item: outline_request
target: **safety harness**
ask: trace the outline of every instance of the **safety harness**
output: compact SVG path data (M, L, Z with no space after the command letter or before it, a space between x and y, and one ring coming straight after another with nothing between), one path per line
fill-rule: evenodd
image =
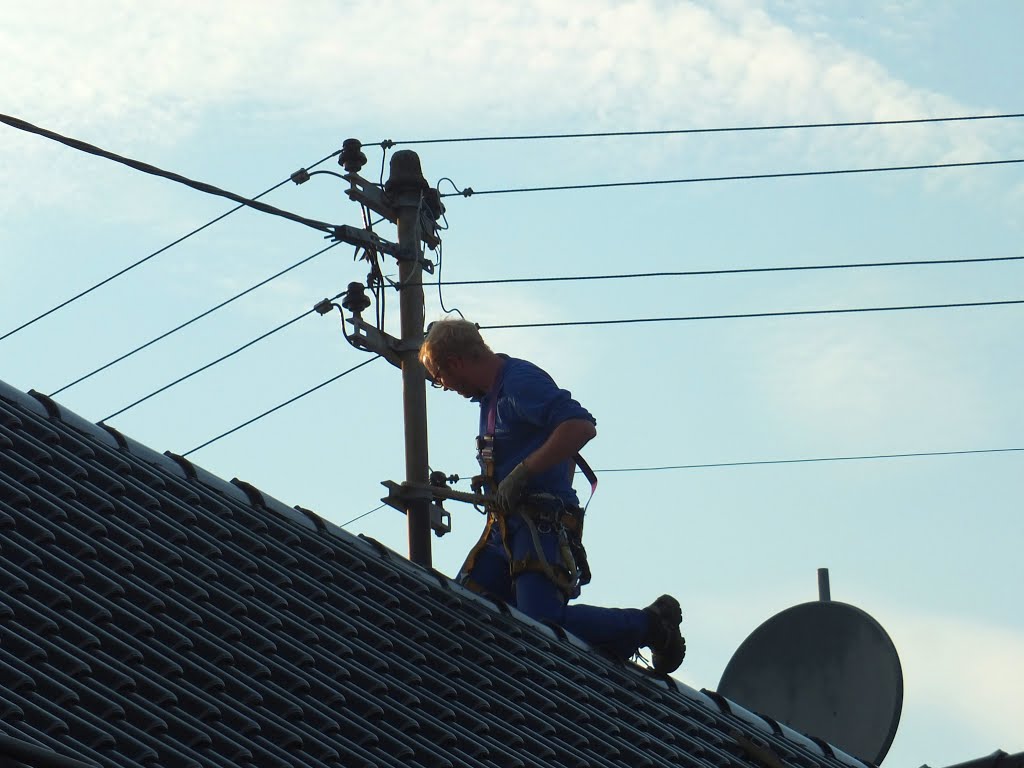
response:
M508 541L506 514L491 503L484 511L488 519L480 539L470 552L460 571L459 580L471 588L477 588L469 576L496 525L508 560L513 581L523 572L540 572L560 589L567 599L578 596L581 587L591 581L591 573L582 540L585 508L567 504L559 497L544 492L526 495L513 513L521 518L531 537L533 551L522 558L513 560ZM472 487L475 493L493 492L496 486L494 450L497 404L504 373L502 369L495 384L488 408L485 431L477 437L477 456L481 472L472 479ZM573 459L591 485L591 495L587 502L587 507L597 489L597 476L578 452ZM540 536L553 533L558 537L558 562L551 562L544 551Z

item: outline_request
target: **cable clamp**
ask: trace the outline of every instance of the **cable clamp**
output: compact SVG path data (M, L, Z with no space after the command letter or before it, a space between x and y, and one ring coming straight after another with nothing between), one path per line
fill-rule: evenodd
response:
M401 259L399 245L381 238L370 230L344 225L338 225L333 228L330 236L333 240L350 244L360 248L377 251Z
M414 262L418 263L424 271L431 275L435 274L434 273L435 264L421 253L409 253L410 248L404 251L399 250L392 254L397 261ZM399 290L405 286L399 285Z

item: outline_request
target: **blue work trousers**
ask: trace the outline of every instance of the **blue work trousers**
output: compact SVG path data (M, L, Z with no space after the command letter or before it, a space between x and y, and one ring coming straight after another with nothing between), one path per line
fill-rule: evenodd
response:
M568 605L565 595L542 571L526 571L512 579L510 564L499 526L495 524L485 545L480 551L466 580L472 587L514 606L534 620L558 624L591 645L624 660L634 655L643 644L648 632L648 615L639 609L608 608L578 604ZM534 554L534 543L527 524L518 514L506 518L508 551L516 561ZM558 533L548 529L539 531L539 537L549 563L560 563Z

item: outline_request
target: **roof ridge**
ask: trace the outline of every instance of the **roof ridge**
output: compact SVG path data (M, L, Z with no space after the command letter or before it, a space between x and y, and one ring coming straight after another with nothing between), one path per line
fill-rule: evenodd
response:
M96 640L78 653L79 676L104 675L121 686L144 656L160 667L183 693L221 708L276 695L295 719L314 715L288 686L331 688L328 674L335 675L340 696L349 702L364 689L410 701L425 696L447 701L457 722L485 716L484 706L505 708L530 722L542 710L549 718L569 706L608 726L584 729L588 735L576 745L557 741L560 759L592 762L601 749L653 765L644 749L660 760L690 742L719 768L761 766L775 758L794 768L864 768L868 764L707 691L612 660L562 628L539 623L514 608L483 598L435 569L418 566L372 538L354 535L305 508L291 507L241 479L227 481L174 453L160 454L104 424L93 424L39 392L26 394L0 381L0 430L38 436L30 463L45 462L49 449L59 462L0 465L21 473L7 492L0 483L0 510L12 520L0 526L0 535L25 552L20 567L40 568L50 559L74 579L19 578L14 596L19 612L0 621L15 620L19 632L41 631L40 644L57 629ZM217 730L190 746L177 740L169 747L192 761L226 739L253 754L269 746ZM119 615L132 622L154 645L140 654L129 646L134 633L100 625ZM295 738L327 756L335 741L298 726ZM238 727L279 730L288 717L245 721L245 708L239 711ZM536 760L551 746L538 735L523 742ZM228 694L196 685L213 685L231 670L230 702L220 701ZM70 612L84 610L99 623L91 634ZM375 737L397 749L403 734L388 731ZM58 468L77 458L82 470L71 476ZM53 514L36 525L19 510ZM540 700L523 691L532 684L548 687ZM92 652L128 654L123 661L110 655L86 664ZM444 717L421 724L428 730L443 727ZM133 698L117 695L118 707L132 707ZM255 676L250 685L235 678L244 671ZM69 592L70 602L53 589L62 583ZM356 673L365 685L341 684ZM443 685L459 702L437 695ZM197 728L193 718L173 728ZM0 439L0 454L15 450ZM354 752L367 760L365 744ZM71 533L86 520L80 536Z

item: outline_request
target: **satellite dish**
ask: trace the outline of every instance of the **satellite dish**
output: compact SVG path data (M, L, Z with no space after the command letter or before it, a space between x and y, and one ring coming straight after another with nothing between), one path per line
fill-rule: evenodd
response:
M794 606L768 619L743 642L726 667L719 685L719 694L752 711L764 714L801 732L823 740L858 758L880 764L891 746L900 718L903 699L903 676L897 650L882 626L868 614L852 605L824 600Z

